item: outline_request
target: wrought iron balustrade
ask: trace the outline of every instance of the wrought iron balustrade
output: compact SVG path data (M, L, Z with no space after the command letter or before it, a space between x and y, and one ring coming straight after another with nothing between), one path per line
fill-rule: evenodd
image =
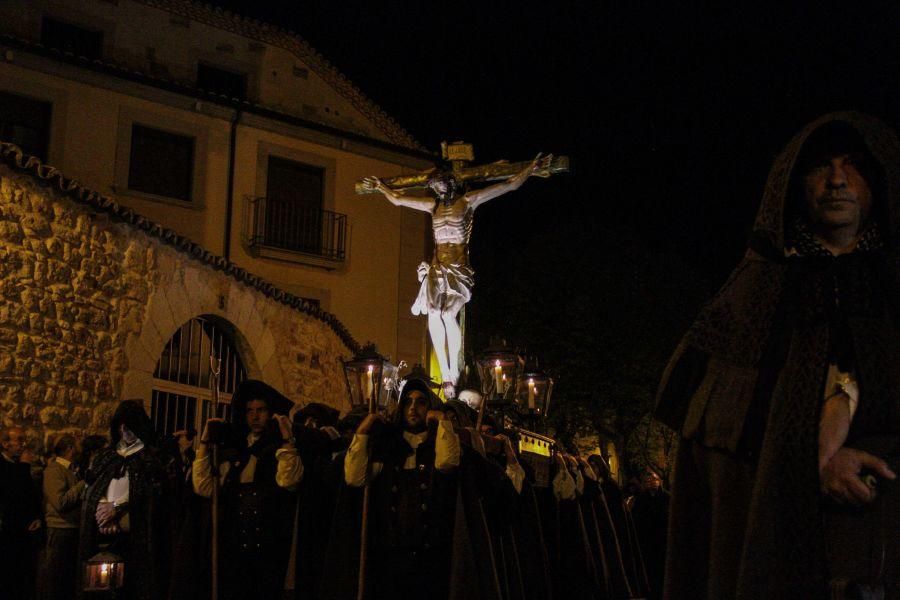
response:
M346 251L347 215L340 213L302 205L294 201L286 201L263 197L248 198L251 226L249 233L249 242L251 247L265 247L309 254L335 261L344 261Z

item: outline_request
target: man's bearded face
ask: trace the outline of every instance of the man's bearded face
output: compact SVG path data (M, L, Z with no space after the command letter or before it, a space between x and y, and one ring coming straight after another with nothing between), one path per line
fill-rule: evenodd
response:
M246 418L248 427L252 434L260 435L264 432L270 417L270 412L267 403L262 400L255 399L248 402L246 408Z
M856 234L860 228L866 221L872 208L872 195L870 186L857 167L854 157L849 154L838 154L822 158L804 176L805 203L808 215L814 231L819 232L837 229L853 228Z
M426 420L429 404L428 400L424 393L418 390L413 390L408 394L403 416L405 429L413 433L424 431L426 427Z

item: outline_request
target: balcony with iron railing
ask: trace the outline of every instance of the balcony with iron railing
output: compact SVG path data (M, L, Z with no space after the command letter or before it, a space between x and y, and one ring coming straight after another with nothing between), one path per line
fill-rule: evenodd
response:
M347 231L347 215L314 207L305 206L296 202L279 200L263 197L248 197L246 203L248 211L246 238L251 251L260 256L305 262L302 257L310 257L316 265L333 269L337 268L346 260Z

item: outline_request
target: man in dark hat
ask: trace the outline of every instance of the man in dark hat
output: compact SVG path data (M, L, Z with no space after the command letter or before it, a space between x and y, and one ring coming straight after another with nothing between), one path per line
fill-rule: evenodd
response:
M295 446L291 422L288 415L294 403L262 381L246 380L239 385L232 399L232 422L221 448L220 463L218 467L221 486L220 499L222 520L220 524L221 588L224 598L279 598L283 590L293 531L293 520L296 497L292 492L297 489L303 474L303 464ZM205 427L193 466L193 488L202 497L211 497L213 478L208 449L210 423L222 421L211 417Z
M345 462L345 480L348 485L358 487L372 482L371 524L369 562L369 598L446 598L447 594L455 493L453 472L460 464L460 441L441 408L441 402L423 379L409 378L403 384L398 409L391 424L379 415L369 415L363 420L352 441Z
M321 403L313 402L305 405L293 414L293 429L296 442L304 467L303 479L297 491L298 503L294 582L295 597L299 600L312 600L320 597L317 593L324 566L326 550L339 488L342 482L342 474L334 462L334 456L346 450L349 444L349 436L345 439L337 429L339 410Z
M876 119L856 113L834 113L814 121L791 141L771 170L746 255L716 297L702 311L679 346L664 375L657 402L656 417L681 433L672 495L665 595L669 598L825 598L842 580L878 576L882 585L900 583L900 551L897 535L879 536L859 545L830 538L832 519L854 514L861 519L847 534L898 530L900 522L895 476L885 460L900 455L900 349L897 345L900 298L900 261L895 244L900 214L900 143L892 131Z
M152 424L140 400L126 400L120 403L111 420L110 429L111 447L98 451L85 479L89 483L82 506L79 547L80 565L102 550L122 556L125 562L124 597L140 600L157 600L165 598L168 588L171 547L173 502L176 498L177 477L171 457L157 448Z

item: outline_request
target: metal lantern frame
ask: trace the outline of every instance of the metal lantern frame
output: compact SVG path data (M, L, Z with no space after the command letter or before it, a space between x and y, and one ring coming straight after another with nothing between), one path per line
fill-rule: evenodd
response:
M549 411L553 389L554 381L548 374L538 367L536 361L531 361L525 369L522 375L518 380L515 397L516 406L521 414L538 417L546 417Z
M85 562L85 574L83 591L89 593L107 592L113 594L124 586L125 561L122 557L111 552L101 551Z
M367 344L352 359L343 362L343 367L349 400L352 407L366 407L369 412L373 412L377 409L388 411L392 400L396 401L398 387L398 374L399 368L378 352L374 344Z
M482 384L482 392L487 405L508 405L514 402L519 379L524 369L524 360L519 354L504 346L493 346L480 353L476 358L476 362Z

